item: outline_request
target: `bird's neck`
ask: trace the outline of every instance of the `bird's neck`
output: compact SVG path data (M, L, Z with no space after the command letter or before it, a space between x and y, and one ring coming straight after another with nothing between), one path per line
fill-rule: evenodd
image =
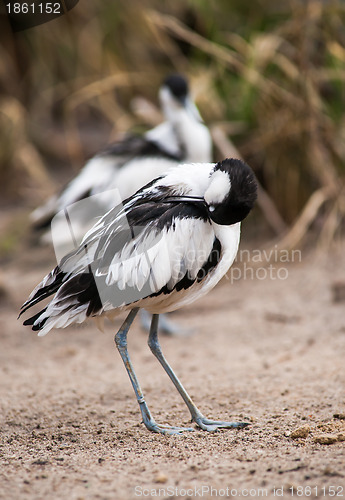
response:
M184 110L179 110L174 113L171 122L173 127L182 151L183 151L185 161L192 162L205 162L207 163L211 161L211 139L207 127L197 120Z

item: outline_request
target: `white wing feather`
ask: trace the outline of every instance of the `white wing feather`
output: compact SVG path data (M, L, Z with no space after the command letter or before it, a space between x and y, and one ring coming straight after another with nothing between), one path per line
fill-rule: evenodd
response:
M175 219L174 228L165 229L153 237L147 228L136 237L128 242L121 250L114 254L108 269L94 269L96 276L105 275L106 285L111 286L116 284L120 290L124 290L127 286L136 288L140 291L149 280L152 293L159 292L166 284L170 290L184 277L187 272L190 279L195 279L199 270L206 261L212 249L215 236L211 224L200 219ZM91 244L89 256L95 256ZM105 247L102 252L107 252Z

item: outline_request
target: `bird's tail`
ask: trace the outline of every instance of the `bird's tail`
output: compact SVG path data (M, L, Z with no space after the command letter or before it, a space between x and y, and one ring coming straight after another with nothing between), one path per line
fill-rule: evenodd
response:
M33 306L38 303L52 295L58 290L62 283L65 274L58 266L48 274L42 281L31 293L28 299L21 307L20 312L18 318L26 311ZM46 309L45 307L44 309L30 318L25 321L23 325L33 325L38 318ZM40 329L32 327L35 330Z

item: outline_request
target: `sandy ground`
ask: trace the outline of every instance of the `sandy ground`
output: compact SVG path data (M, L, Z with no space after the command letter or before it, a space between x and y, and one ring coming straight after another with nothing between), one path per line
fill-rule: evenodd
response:
M173 320L196 333L186 338L161 338L164 352L196 403L207 416L223 419L244 420L252 424L244 430L224 430L211 434L197 429L179 436L166 436L150 433L141 423L139 411L126 373L112 340L117 325L108 327L103 335L92 323L53 332L41 339L15 319L18 308L32 288L54 264L51 251L30 249L21 257L4 266L0 279L7 289L1 300L0 402L1 406L0 499L128 499L144 497L192 498L239 497L266 497L345 498L345 302L333 302L332 291L333 282L345 281L345 251L339 250L319 258L305 252L300 263L283 264L288 274L286 279L245 279L234 283L224 282L205 298L173 315ZM189 414L183 402L146 345L146 335L136 322L130 334L130 352L152 413L160 423L189 425Z

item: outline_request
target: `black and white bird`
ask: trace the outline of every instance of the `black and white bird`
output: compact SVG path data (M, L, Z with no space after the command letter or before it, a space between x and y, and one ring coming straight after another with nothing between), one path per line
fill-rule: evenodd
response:
M53 243L58 259L79 244L85 234L94 224L97 218L103 215L110 209L133 194L142 186L161 175L170 168L183 162L190 163L211 162L212 143L209 131L203 122L198 110L190 96L188 83L185 77L179 74L171 74L164 80L159 91L159 98L165 121L142 135L129 135L121 141L113 144L89 160L81 171L58 196L54 196L31 213L31 218L34 228L44 230L41 240L45 243ZM183 334L188 333L170 321L166 317L162 317L160 327L163 332L169 334ZM140 317L144 328L149 329L150 319L143 309Z
M159 176L171 167L181 163L211 162L212 143L210 134L189 94L188 82L183 75L173 74L165 79L159 91L159 98L165 121L142 135L128 135L122 141L112 144L88 161L82 170L66 187L60 194L51 198L44 204L32 212L31 219L33 226L39 229L48 228L54 216L66 208L88 197L102 193L101 202L103 214L116 205L119 200L114 198L114 190L117 189L122 200L128 198L142 186ZM73 221L74 237L81 239L90 227L89 213L85 216L79 212L78 219ZM63 219L61 225L56 225L53 236L55 246L72 240L70 234L66 233L66 227ZM43 241L51 241L50 232L43 234ZM96 207L94 216L99 216L99 206Z
M159 314L175 310L206 294L219 282L234 261L238 248L240 236L240 224L253 207L256 197L256 179L250 167L237 159L227 159L216 164L187 164L172 168L165 174L151 182L125 201L123 206L113 208L86 234L80 246L62 259L58 266L45 277L22 306L20 315L49 296L53 296L49 304L24 322L40 335L44 335L54 328L63 328L73 323L81 323L89 317L112 319L123 311L130 312L115 337L115 341L132 383L142 415L144 423L149 430L166 434L180 433L191 428L163 426L156 423L148 408L127 351L127 333L139 308L144 308L153 314L148 343L153 353L158 359L176 387L190 411L192 419L200 428L212 432L220 428L243 428L247 423L215 421L205 418L195 405L163 356L157 337L158 320Z

